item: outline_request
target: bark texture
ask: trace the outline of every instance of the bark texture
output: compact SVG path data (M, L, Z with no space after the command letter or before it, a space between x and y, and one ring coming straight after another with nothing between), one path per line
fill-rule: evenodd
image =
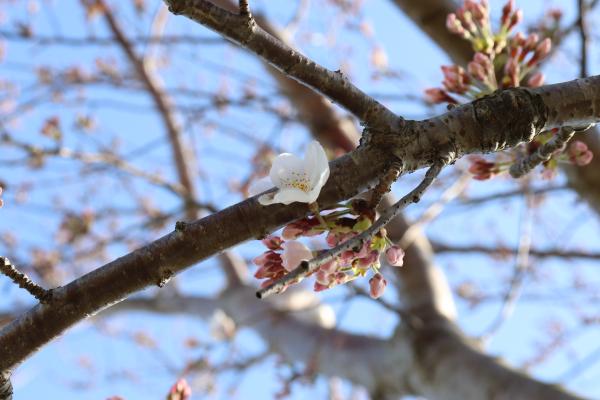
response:
M465 65L472 59L473 51L469 43L448 31L445 26L446 16L450 13L455 12L461 3L453 0L390 0L396 5L414 21L418 27L424 31L456 64ZM580 140L585 143L595 156L590 164L582 166L567 165L563 167L567 175L569 184L590 206L596 213L600 214L600 155L600 131L596 127L584 134L576 134L575 140Z

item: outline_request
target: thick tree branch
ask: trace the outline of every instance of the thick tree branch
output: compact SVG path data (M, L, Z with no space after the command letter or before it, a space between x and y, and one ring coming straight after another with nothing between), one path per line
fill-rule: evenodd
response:
M430 400L469 400L492 399L529 400L534 399L581 399L556 385L541 383L523 373L509 369L496 359L483 354L471 343L451 326L440 321L436 324L431 322L413 332L411 346L417 356L408 381L416 393ZM396 335L401 341L407 333L401 330Z
M253 292L253 288L246 286L224 292L216 299L185 296L166 299L129 299L116 306L111 312L138 310L162 313L185 314L196 317L207 318L217 309L221 309L239 325L251 327L269 344L270 348L290 361L318 365L319 372L327 376L339 376L364 387L371 393L377 393L387 399L409 394L424 396L432 400L475 400L493 398L517 400L542 399L577 399L557 386L541 383L522 373L511 370L494 358L485 356L465 338L452 329L452 325L441 319L434 323L417 327L401 326L390 340L346 333L336 329L325 329L313 323L295 318L293 312L280 310L268 301L249 302L248 298ZM456 382L471 382L458 386Z
M401 135L388 133L380 137L372 134L363 146L331 163L331 177L321 193L319 204L326 207L353 196L373 184L387 169L390 163L398 157L411 169L423 167L436 160L441 153L452 149L457 156L466 153L498 150L532 138L541 130L563 124L574 125L596 122L600 112L600 76L528 90L505 91L456 108L441 116L419 122L411 120L408 131ZM0 330L0 370L10 369L50 340L78 321L122 299L128 295L150 285L163 285L171 276L195 263L251 238L259 238L286 223L304 216L308 210L305 204L262 206L252 198L195 222L177 224L175 231L142 248L120 258L54 291L51 303L38 306Z
M448 55L456 64L465 65L473 57L473 51L469 43L459 38L447 30L445 24L446 16L450 13L455 12L459 5L457 0L391 0L396 5L412 18L415 23L435 41ZM567 165L563 166L569 180L569 185L600 215L600 164L600 157L596 156L588 166L573 166ZM597 128L584 135L576 134L574 139L583 141L594 154L600 155L600 133ZM594 1L590 6L590 10L598 3ZM573 28L578 25L574 23Z

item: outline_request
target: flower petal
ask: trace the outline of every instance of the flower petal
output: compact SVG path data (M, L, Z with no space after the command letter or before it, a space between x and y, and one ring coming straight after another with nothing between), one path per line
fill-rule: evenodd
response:
M249 196L252 197L263 192L268 190L274 186L272 181L270 177L266 176L254 181L250 184L248 190Z
M291 271L298 267L302 260L308 260L312 259L313 255L311 250L306 246L302 243L297 241L287 241L281 246L285 249L282 255L283 266L287 271Z
M285 182L290 180L292 177L291 172L304 173L304 161L292 154L288 153L283 153L278 155L273 162L269 175L274 185L279 188L285 186Z
M312 198L310 194L296 188L284 188L276 192L272 203L280 203L288 205L294 202L310 203Z
M329 176L329 163L325 151L318 141L313 141L308 145L305 157L305 167L310 183L311 189L319 186L319 191Z

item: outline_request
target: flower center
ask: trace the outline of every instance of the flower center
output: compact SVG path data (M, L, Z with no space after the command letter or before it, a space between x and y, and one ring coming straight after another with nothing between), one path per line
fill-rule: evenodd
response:
M295 188L300 190L306 193L310 192L310 185L308 177L306 173L302 172L290 171L288 178L282 180L284 184L288 187Z

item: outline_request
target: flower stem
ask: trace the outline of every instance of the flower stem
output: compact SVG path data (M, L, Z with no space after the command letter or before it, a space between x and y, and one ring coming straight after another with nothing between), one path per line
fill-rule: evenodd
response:
M322 227L325 231L329 229L327 223L322 216L321 216L319 207L317 202L316 201L314 202L309 204L309 208L311 211L315 216L320 223Z

